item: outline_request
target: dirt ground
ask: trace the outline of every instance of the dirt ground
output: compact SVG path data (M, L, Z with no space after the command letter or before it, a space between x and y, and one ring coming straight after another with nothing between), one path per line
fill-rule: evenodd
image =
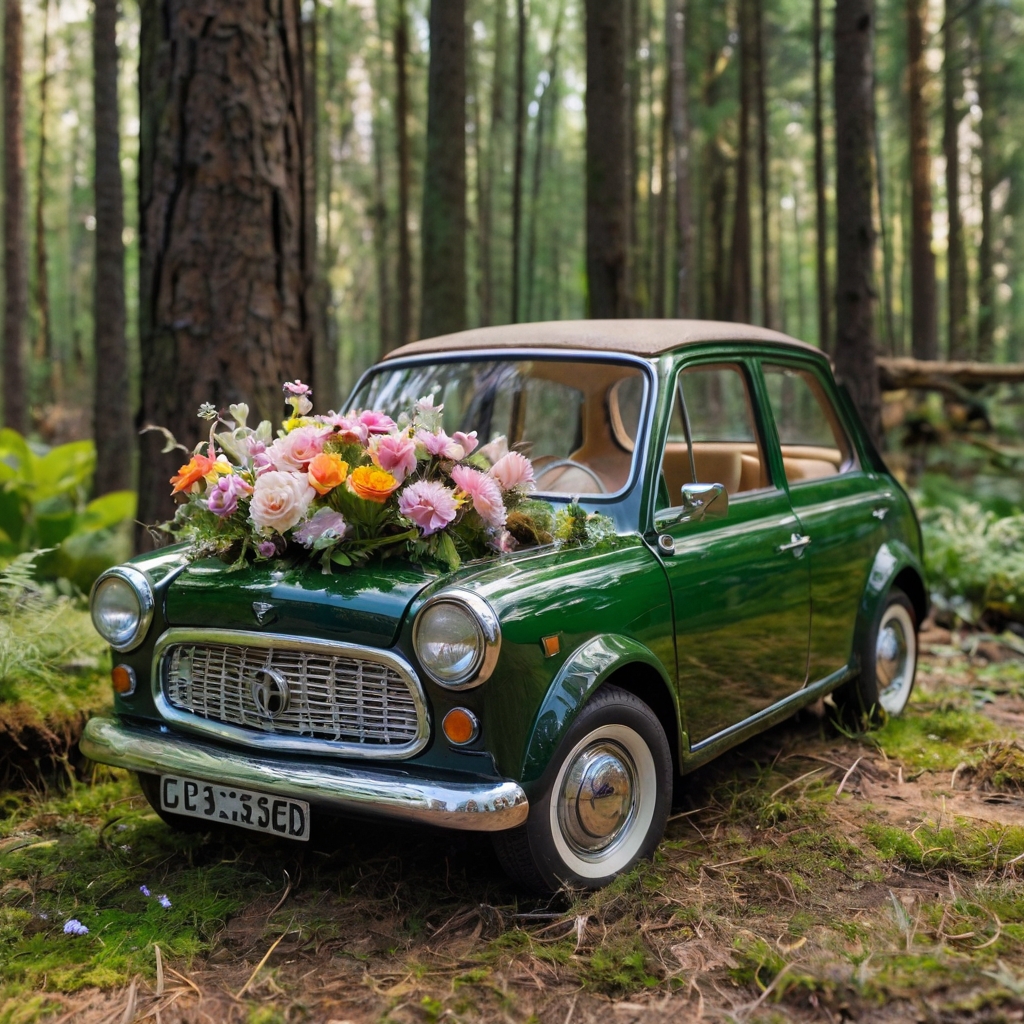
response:
M121 808L93 811L97 843L124 814L134 814L167 856L147 858L145 870L172 885L208 865L238 867L246 898L211 927L196 916L198 940L193 954L166 954L149 933L137 939L143 967L95 987L76 988L17 964L31 957L24 940L1 964L0 1024L34 1021L245 1024L481 1021L568 1024L688 1021L1024 1021L1024 748L1016 742L1024 722L1024 664L1009 647L930 632L917 693L905 719L868 738L839 735L817 714L806 713L684 779L657 859L600 894L567 894L546 902L522 898L505 880L487 841L471 835L336 821L304 849L236 835L196 837L178 851L129 785ZM40 905L50 862L26 860L0 871L0 902L23 910ZM64 822L41 805L25 811L0 843L0 861L19 843L59 850Z

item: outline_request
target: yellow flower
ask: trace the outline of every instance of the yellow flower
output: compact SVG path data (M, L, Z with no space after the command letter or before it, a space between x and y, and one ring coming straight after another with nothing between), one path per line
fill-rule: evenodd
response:
M382 505L398 487L400 483L391 474L372 466L363 466L354 470L348 477L348 487L359 497Z

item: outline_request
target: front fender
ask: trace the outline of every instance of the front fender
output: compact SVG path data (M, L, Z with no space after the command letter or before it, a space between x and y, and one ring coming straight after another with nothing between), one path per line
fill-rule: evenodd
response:
M926 595L923 580L923 573L919 558L907 544L897 539L890 539L883 544L877 552L860 601L854 639L853 653L850 667L856 671L860 669L860 655L864 642L880 611L881 605L892 586L902 574L909 572L915 575L922 591Z
M527 747L520 778L527 786L540 778L570 725L592 694L615 672L630 665L642 665L654 670L662 681L678 719L678 705L674 689L662 663L648 648L638 641L621 635L609 634L594 638L577 649L566 661L551 684L534 720Z

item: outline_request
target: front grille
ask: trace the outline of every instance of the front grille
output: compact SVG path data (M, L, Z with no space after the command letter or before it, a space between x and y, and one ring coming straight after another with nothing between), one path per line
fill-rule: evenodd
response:
M287 639L280 647L262 635L257 641L268 646L239 643L195 642L173 643L162 650L162 675L165 700L176 713L173 719L196 728L209 721L244 730L259 739L274 737L297 740L300 744L318 741L358 748L367 756L376 748L419 747L426 731L425 712L415 683L386 658L360 657L349 650L337 654L330 646Z

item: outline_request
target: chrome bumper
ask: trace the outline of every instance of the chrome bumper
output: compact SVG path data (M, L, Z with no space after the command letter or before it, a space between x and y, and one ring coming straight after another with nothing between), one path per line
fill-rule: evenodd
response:
M395 768L354 768L338 765L265 759L176 734L129 726L108 718L93 718L88 722L80 744L81 752L91 760L143 773L184 775L282 796L306 800L315 806L339 812L359 813L462 830L492 832L513 828L526 820L529 808L525 792L513 781L457 783L422 780Z

